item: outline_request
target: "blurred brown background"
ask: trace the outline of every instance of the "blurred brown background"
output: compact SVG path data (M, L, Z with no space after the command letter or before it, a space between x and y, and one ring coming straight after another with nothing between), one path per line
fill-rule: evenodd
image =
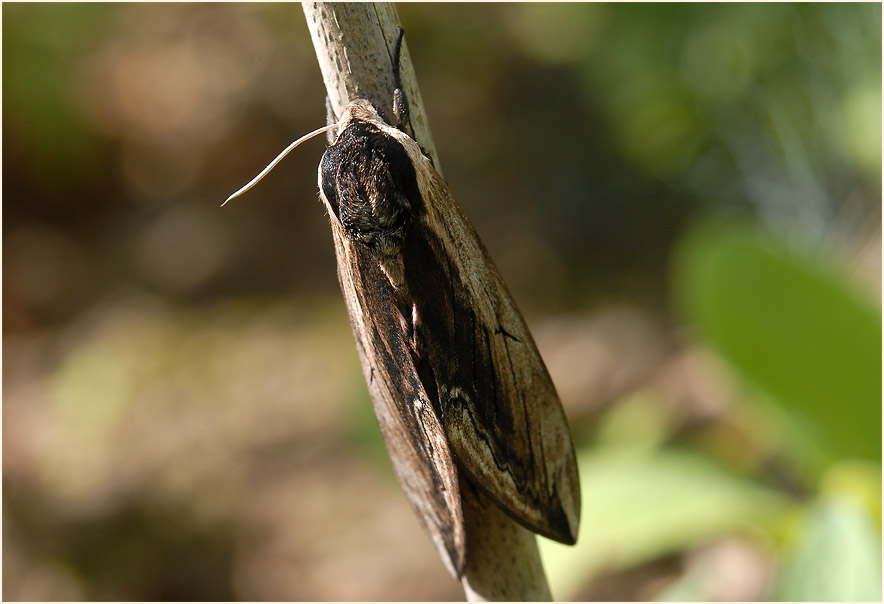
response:
M293 139L325 123L324 89L299 4L17 4L3 3L3 598L9 600L457 600L463 597L414 519L386 458L362 379L336 277L333 248L315 183L322 136L298 149L254 190L221 209L219 203L248 180ZM698 592L703 599L769 599L774 592L784 521L819 485L785 454L779 429L741 407L746 392L725 361L691 338L672 302L671 253L689 225L710 214L747 219L820 249L880 315L881 15L880 5L689 5L404 4L399 9L445 175L519 301L561 395L583 456L615 443L676 443L736 476L750 504L695 534L673 516L658 520L677 536L663 538L650 527L622 542L606 542L584 518L584 550L544 554L557 598L658 598L699 568L723 593ZM599 479L632 475L580 459ZM666 459L676 477L690 474L679 460ZM880 537L880 487L875 509ZM638 507L624 524L647 513Z

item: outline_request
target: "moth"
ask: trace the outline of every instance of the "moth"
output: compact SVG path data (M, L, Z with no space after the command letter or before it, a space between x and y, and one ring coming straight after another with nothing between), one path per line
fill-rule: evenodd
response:
M250 188L300 142L323 131L336 130L334 140L323 155L319 168L319 196L327 211L333 236L340 284L345 299L365 379L387 449L407 498L451 573L461 578L466 560L466 540L458 475L462 473L518 523L537 533L569 545L576 542L580 505L579 482L575 455L565 414L548 372L520 312L487 251L446 184L420 146L405 131L409 107L400 83L399 65L403 34L401 30L392 55L395 126L387 124L368 100L358 98L345 106L339 120L294 142L260 174L228 200Z

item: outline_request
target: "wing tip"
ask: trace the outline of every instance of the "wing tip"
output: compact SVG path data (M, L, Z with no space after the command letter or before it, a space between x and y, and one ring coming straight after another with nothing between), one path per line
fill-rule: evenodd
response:
M574 545L577 540L579 529L581 505L580 487L579 478L576 467L576 459L574 463L570 465L569 472L571 479L567 481L559 495L559 502L561 514L565 521L562 526L567 527L567 531L562 532L563 538L561 542L570 545Z
M525 522L529 518L509 512L513 518L531 530L543 536L567 545L574 545L578 539L581 505L580 484L575 460L572 453L570 463L566 463L554 489L535 511L538 515L533 522Z
M535 527L528 527L545 537L549 538L566 545L576 545L579 529L579 517L580 505L579 498L569 497L565 500L558 499L548 507L542 520L543 525Z

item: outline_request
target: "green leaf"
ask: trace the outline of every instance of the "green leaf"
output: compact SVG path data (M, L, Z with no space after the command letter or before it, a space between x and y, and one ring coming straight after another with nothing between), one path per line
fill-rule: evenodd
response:
M820 439L816 444L833 455L881 460L881 312L859 298L822 258L791 252L784 243L751 228L730 226L723 228L699 228L685 238L675 256L675 296L688 322L750 382L791 411L795 421L809 423Z
M717 536L737 532L761 530L784 510L784 500L773 492L736 477L695 454L680 451L617 447L579 453L582 506L580 529L577 544L571 548L540 537L539 544L553 595L557 599L568 599L595 574L603 569L626 568L661 555L696 545Z
M882 563L880 534L860 507L848 499L838 498L823 501L816 504L798 541L797 547L784 569L777 592L778 600L787 601L882 601Z

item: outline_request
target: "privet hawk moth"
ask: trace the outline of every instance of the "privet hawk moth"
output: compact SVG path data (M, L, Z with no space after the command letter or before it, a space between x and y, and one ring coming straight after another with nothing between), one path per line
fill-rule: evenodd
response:
M393 51L395 127L387 124L368 100L356 99L345 107L339 120L294 142L260 174L228 200L250 188L300 142L323 131L337 130L336 138L323 155L319 169L319 191L331 223L339 276L370 397L395 471L413 509L451 572L459 577L464 573L466 539L457 474L462 472L520 525L568 545L576 542L580 505L578 472L569 430L559 398L526 324L487 251L446 184L420 146L405 132L408 104L400 84L399 67L402 31Z

